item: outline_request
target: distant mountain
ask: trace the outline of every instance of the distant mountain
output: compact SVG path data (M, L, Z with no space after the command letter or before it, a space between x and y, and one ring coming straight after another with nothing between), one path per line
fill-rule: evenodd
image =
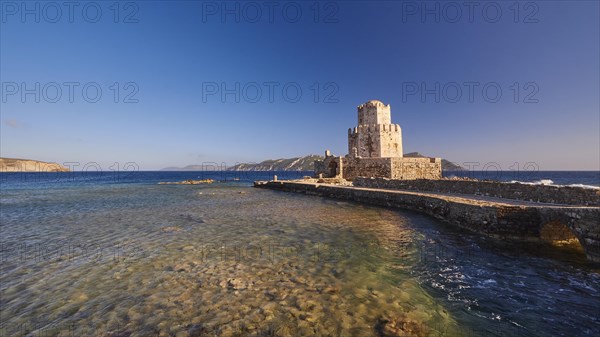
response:
M241 163L227 168L228 171L314 171L314 160L323 160L324 156L314 155L308 155L303 157L298 157L286 159L272 159L263 161L259 163ZM189 165L182 168L178 167L168 167L161 170L163 171L192 171L219 170L216 166ZM444 171L463 170L463 168L445 159L442 159L442 168ZM417 152L404 154L405 157L427 157Z
M309 155L309 156L287 159L267 160L257 164L239 164L229 168L227 170L238 171L314 171L314 161L324 159L324 156L314 155ZM457 165L446 159L442 159L442 170L446 171L465 170L461 166ZM403 155L406 157L428 157L416 152L412 152Z
M458 165L457 165L450 161L446 159L442 159L442 170L445 171L453 171L464 170L464 168ZM415 157L419 158L426 157L428 157L423 155L418 152L410 152L412 153L407 153L402 156L407 157Z
M238 164L228 168L229 171L314 171L314 161L324 159L324 156L314 155L308 155L308 156L285 159L268 160L258 163L246 163Z
M0 158L0 172L69 172L69 169L63 166L56 163L52 163L27 159L4 158Z

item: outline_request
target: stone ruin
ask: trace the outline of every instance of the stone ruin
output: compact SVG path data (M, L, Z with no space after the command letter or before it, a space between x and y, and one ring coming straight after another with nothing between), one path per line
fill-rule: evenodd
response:
M353 180L357 177L372 177L404 180L421 179L442 179L441 158L423 158L403 157L401 127L397 124L392 124L390 106L385 104L378 100L372 100L358 106L358 127L348 129L348 156L333 156L327 149L324 160L315 161L315 176L322 178L342 178L348 180Z

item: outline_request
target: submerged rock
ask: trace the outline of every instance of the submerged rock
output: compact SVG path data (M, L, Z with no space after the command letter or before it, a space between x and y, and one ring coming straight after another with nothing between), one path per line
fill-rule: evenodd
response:
M401 336L406 337L421 337L427 335L426 327L421 323L408 319L403 316L392 318L389 319L381 317L375 327L377 331L379 336L386 337L397 337Z
M158 184L162 185L167 184L167 185L171 184L178 185L187 185L206 184L210 184L214 182L214 180L212 179L206 179L202 180L186 180L178 182L159 182Z
M161 231L166 232L178 232L182 230L180 227L176 226L166 226L168 227L163 227L162 226Z

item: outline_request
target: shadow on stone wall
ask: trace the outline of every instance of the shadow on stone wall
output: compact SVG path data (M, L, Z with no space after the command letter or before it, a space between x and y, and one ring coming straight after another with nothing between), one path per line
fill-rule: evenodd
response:
M566 250L572 250L578 252L584 253L583 246L572 230L565 224L557 220L555 220L544 224L543 224L540 230L540 239L544 242L551 244L553 246Z

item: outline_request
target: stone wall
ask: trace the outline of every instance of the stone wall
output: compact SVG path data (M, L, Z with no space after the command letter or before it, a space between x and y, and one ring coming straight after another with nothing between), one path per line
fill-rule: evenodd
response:
M349 151L347 153L351 155L354 151L355 148L358 156L366 158L374 157L381 157L381 139L379 131L375 130L377 125L360 125L355 128L356 131L351 131L348 137Z
M442 175L441 158L414 158L404 157L402 158L392 158L392 172L391 179L409 180L420 179L441 179Z
M391 119L390 105L385 105L380 101L372 100L358 107L358 122L357 127L348 129L348 154L352 156L356 153L356 156L373 158L386 157L402 157L403 152L402 145L401 127L397 124L392 124Z
M348 156L344 157L327 156L323 161L315 161L315 176L331 177L332 178L337 176L342 177L347 180L354 180L359 177L384 177L392 179L441 179L441 159L437 158L370 158L352 157Z
M348 153L352 154L356 148L358 157L402 157L403 153L402 142L401 129L398 124L378 124L376 125L360 125L352 129L348 129Z
M491 181L445 180L428 180L424 179L412 180L396 180L381 178L357 178L353 180L355 186L379 188L450 193L481 195L503 198L539 202L572 205L600 206L600 190L575 187L563 187L539 185L531 185L515 183L506 183Z
M441 195L440 196L426 195L413 192L375 190L363 188L316 184L312 183L288 182L255 182L255 187L266 188L291 192L295 192L360 202L383 206L403 208L425 213L448 223L496 238L517 240L542 241L541 234L542 230L546 224L557 221L567 226L581 244L589 261L600 262L600 211L598 207L547 207L541 206L531 207L519 206L497 203L473 201Z
M380 101L376 100L371 100L357 107L358 117L358 125L391 124L391 109L389 103L387 106Z
M402 157L403 155L402 138L401 129L398 124L382 124L377 127L379 134L380 142L380 157Z
M392 177L392 158L367 158L345 157L343 159L343 167L344 169L342 177L347 180L353 180L359 176L388 177Z
M327 178L341 177L343 174L343 162L341 157L333 156L332 157L327 151L324 160L318 160L314 162L314 169L315 177L321 176Z

